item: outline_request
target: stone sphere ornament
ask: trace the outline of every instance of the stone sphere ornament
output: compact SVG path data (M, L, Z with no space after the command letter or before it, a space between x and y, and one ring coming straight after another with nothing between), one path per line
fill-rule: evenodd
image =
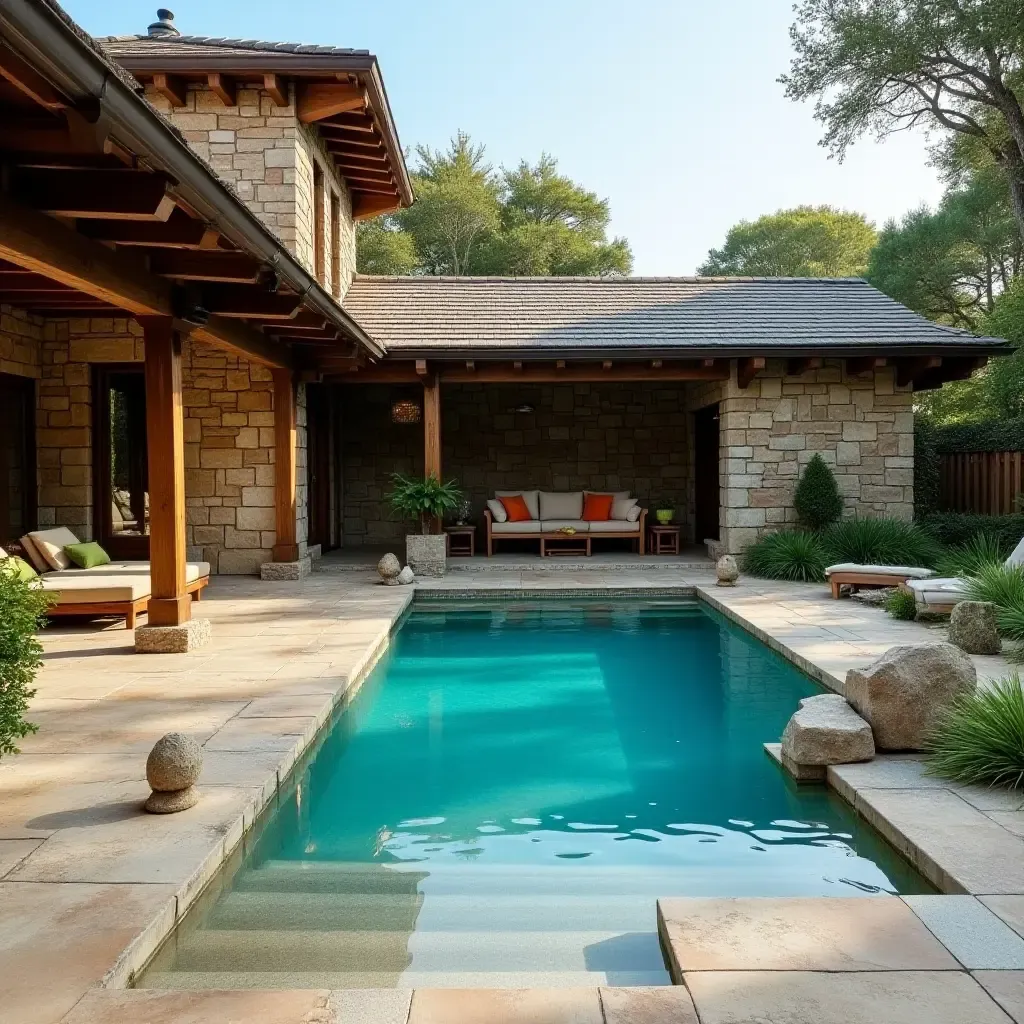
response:
M735 557L729 554L725 554L720 557L716 563L716 569L717 585L722 586L734 586L739 576L739 570Z
M394 553L387 553L378 561L377 571L383 583L387 585L396 585L402 568L400 561Z
M168 733L158 740L147 758L146 775L152 791L144 806L145 810L151 813L172 813L187 809L199 801L199 791L195 785L202 770L203 758L202 748L195 740L183 733Z
M397 583L404 585L408 585L413 583L415 577L413 571L410 566L405 566L397 576Z

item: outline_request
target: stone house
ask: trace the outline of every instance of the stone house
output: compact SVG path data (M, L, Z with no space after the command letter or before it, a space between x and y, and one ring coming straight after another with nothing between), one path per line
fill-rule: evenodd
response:
M13 184L0 198L0 377L5 499L0 504L0 544L33 526L60 524L128 556L143 556L157 545L157 492L182 506L184 550L222 573L300 574L321 548L393 545L407 529L389 513L384 498L393 471L457 477L478 512L496 488L630 490L648 506L671 504L689 540L736 552L766 530L795 520L791 495L802 467L815 451L833 465L850 513L910 517L913 511L913 392L967 375L1006 344L930 323L856 279L386 279L355 274L355 223L412 203L414 198L379 67L367 51L182 35L164 10L144 34L90 40L53 4L12 0L0 13L0 147ZM181 484L161 478L166 466L181 466ZM412 404L411 424L395 414L402 401Z

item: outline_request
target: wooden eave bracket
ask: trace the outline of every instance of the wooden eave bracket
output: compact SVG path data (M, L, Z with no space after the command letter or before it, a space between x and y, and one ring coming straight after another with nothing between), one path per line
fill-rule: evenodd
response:
M366 91L360 86L347 83L310 83L299 86L296 107L298 119L303 123L313 123L342 114L363 111L369 107L369 100Z
M758 373L765 368L766 362L766 357L751 357L737 360L737 384L740 389L746 389L750 384Z
M187 87L184 79L176 75L162 72L158 72L153 75L153 85L157 92L167 100L172 107L181 108L187 105Z
M264 76L264 89L268 94L275 106L282 107L287 107L290 103L287 84L280 76L274 73L266 73Z

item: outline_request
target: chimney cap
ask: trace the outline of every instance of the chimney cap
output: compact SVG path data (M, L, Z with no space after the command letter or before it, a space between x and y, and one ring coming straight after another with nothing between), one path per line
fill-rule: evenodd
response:
M149 25L147 31L148 36L152 37L169 36L179 36L180 32L174 24L173 20L174 16L173 12L165 8L157 9L157 21Z

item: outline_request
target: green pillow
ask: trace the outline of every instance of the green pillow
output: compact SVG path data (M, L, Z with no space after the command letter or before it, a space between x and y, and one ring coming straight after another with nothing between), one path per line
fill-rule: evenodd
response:
M14 556L10 556L3 560L7 567L13 568L17 577L23 581L28 581L37 578L38 574L32 565L20 557Z
M80 568L87 569L110 563L110 557L97 542L83 542L65 546L63 550L72 562Z

